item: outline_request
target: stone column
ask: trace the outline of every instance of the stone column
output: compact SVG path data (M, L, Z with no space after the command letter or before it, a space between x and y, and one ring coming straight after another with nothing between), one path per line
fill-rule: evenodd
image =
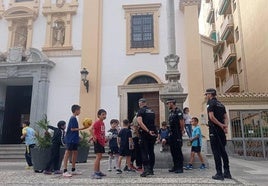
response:
M27 39L26 48L30 48L32 46L32 42L33 30L33 20L31 19L29 19L27 25Z
M183 89L179 81L180 77L180 73L178 70L179 57L176 53L176 47L175 26L175 15L174 0L167 0L167 28L168 34L167 38L168 44L168 54L165 58L165 62L167 66L167 70L165 75L167 82L164 87L160 92L160 98L162 102L166 103L166 100L169 98L175 99L177 103L177 106L182 109L183 105L183 103L185 100L187 96L187 94L183 93ZM168 118L168 110L166 106L167 105L165 105L166 121Z
M48 94L49 82L48 77L49 67L43 66L38 70L38 72L35 76L34 74L32 95L31 114L31 118L30 118L32 125L34 128L36 127L35 122L41 119L47 112L47 102Z
M167 37L168 43L168 54L176 54L176 48L175 31L175 21L174 4L174 0L167 0L167 9L166 7L167 13L167 21L168 29L167 28L168 35L168 39Z
M65 39L64 46L69 47L71 46L71 27L72 29L71 25L72 23L71 21L72 17L71 14L68 14L66 17L65 32Z

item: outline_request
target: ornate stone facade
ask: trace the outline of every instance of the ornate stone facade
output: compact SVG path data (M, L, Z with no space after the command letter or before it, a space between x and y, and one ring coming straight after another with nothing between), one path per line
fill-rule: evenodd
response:
M34 48L30 48L24 52L22 48L10 48L3 58L0 58L0 80L7 80L11 78L16 79L32 79L32 98L33 102L31 103L30 120L33 125L37 121L43 117L43 115L47 113L47 106L49 83L49 73L51 69L55 66L55 63L49 60L46 55L45 55L40 51Z
M44 51L59 50L71 50L73 49L71 37L72 29L72 16L77 13L78 1L76 0L72 0L69 4L68 2L67 4L65 0L57 0L55 4L52 4L51 0L45 0L44 4L43 5L43 15L47 18L46 33L46 38L45 43L43 49Z
M33 24L36 19L38 15L39 9L39 1L37 0L33 1L17 2L14 0L10 0L9 6L5 11L1 1L0 2L0 6L2 5L2 9L0 8L0 18L1 16L1 12L3 12L2 14L3 18L7 20L8 24L9 35L8 36L8 48L14 47L18 47L29 48L32 46Z
M198 9L200 13L201 1L202 0L180 0L180 8L183 12L184 11L184 7L187 6L189 6L198 5Z

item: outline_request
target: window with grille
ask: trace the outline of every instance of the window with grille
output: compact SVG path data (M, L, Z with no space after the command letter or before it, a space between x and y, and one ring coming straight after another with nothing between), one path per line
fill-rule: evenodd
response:
M154 47L154 43L153 24L153 15L133 15L131 18L131 48L149 48Z

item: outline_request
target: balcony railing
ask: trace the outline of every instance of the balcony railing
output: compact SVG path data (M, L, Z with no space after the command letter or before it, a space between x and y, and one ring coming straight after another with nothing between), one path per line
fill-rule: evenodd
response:
M224 50L222 54L223 66L226 67L236 58L236 54L235 45L233 44L229 44L228 46L224 48Z
M220 0L219 3L219 15L227 14L231 13L231 7L230 0Z
M220 36L222 40L225 40L229 34L230 34L232 29L234 25L233 18L232 14L228 14L225 18L220 28Z
M223 90L225 93L230 92L234 92L239 91L239 81L238 74L232 74L228 80L223 84Z
M222 66L222 60L218 60L214 62L215 70L217 70L221 68Z
M207 20L206 18L207 23L210 23L211 24L215 22L214 13L214 8L210 8L209 12L208 13Z
M209 28L208 33L209 31L209 35L213 34L212 33L212 32L216 32L216 30L215 23L212 23Z

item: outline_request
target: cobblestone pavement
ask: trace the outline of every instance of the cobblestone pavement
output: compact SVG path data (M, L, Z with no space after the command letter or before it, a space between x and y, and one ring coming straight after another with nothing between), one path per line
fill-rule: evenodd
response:
M185 171L181 174L168 173L168 170L164 169L155 169L155 175L144 178L140 177L138 172L134 173L124 173L118 176L115 171L109 172L106 171L107 165L107 160L103 160L101 166L103 172L107 173L107 176L100 180L94 180L90 178L93 167L93 159L86 163L77 164L77 169L83 173L82 175L77 175L70 178L64 178L60 175L45 175L41 173L35 173L31 170L24 170L25 162L0 162L0 179L1 177L0 185L18 185L22 186L37 185L51 185L55 186L60 185L110 185L132 185L130 186L139 185L183 185L187 186L192 185L194 186L201 185L207 186L212 185L262 185L267 185L268 177L268 162L253 162L231 158L230 159L231 169L234 179L225 179L224 181L220 181L211 179L211 176L215 174L213 160L209 158L210 167L209 169L203 170L196 169Z

